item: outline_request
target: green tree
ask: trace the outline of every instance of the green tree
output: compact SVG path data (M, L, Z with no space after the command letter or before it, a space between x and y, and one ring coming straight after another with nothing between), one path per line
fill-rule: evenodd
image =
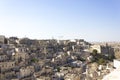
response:
M60 67L57 67L57 71L60 72Z
M97 55L98 52L95 48L92 52L92 54L93 56Z
M100 64L101 65L106 63L106 60L102 58L98 59L98 64Z
M35 62L33 63L40 61L38 59L34 58L30 60L32 61L30 62Z

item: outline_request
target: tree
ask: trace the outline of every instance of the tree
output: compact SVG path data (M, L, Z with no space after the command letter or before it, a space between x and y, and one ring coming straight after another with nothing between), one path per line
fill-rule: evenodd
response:
M60 67L57 67L57 71L60 72Z
M35 62L33 63L40 61L38 59L34 58L30 60L32 61L30 62Z
M106 63L106 60L102 58L98 59L98 64L101 64L99 65L104 64Z
M92 53L93 56L97 55L98 52L95 48Z

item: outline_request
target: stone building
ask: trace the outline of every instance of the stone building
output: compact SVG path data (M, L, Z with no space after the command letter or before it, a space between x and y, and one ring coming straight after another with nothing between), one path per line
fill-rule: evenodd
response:
M29 76L33 74L34 72L34 66L28 66L26 67L22 67L20 70L20 78L28 77Z
M4 44L5 42L5 36L0 35L0 43Z
M3 72L7 70L13 69L15 66L15 62L14 61L11 61L7 62L0 62L0 66L1 72Z
M109 47L106 43L106 45L92 45L90 48L90 52L93 52L93 50L97 50L97 53L107 55L114 55L114 50L110 45Z

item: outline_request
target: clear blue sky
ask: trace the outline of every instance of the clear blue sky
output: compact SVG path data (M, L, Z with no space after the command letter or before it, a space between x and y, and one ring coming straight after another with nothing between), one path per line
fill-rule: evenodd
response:
M0 35L4 35L8 37L11 36L25 37L41 39L44 38L50 38L55 37L53 38L71 39L78 38L78 39L82 38L88 41L120 41L120 0L0 0Z

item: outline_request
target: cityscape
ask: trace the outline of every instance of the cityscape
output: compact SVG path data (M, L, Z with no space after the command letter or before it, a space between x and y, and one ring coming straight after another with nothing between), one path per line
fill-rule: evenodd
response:
M0 80L120 80L120 38L119 36L120 32L120 0L0 0Z
M88 42L83 39L65 40L50 39L42 40L33 39L25 38L11 37L7 38L7 37L1 35L0 38L0 80L117 80L114 77L120 79L118 73L120 73L119 69L120 67L120 43L111 42L101 43L92 43Z

